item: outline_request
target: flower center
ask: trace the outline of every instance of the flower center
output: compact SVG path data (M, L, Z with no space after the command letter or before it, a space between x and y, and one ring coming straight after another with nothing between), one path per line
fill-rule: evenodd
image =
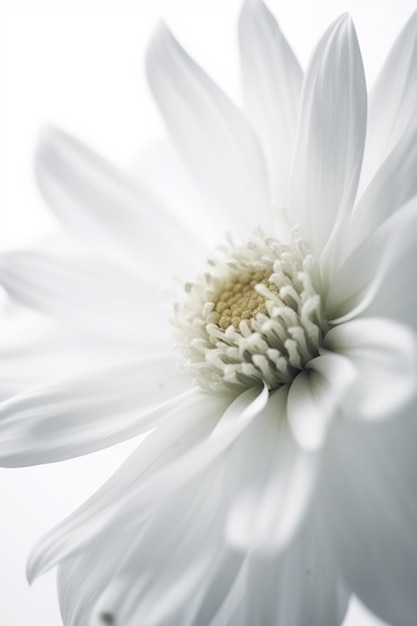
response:
M215 298L213 311L208 320L225 330L232 324L237 330L241 321L246 320L250 322L260 313L268 315L266 306L267 298L256 290L259 285L268 286L271 271L266 270L262 271L256 271L246 274L238 275L233 279L227 282L221 291ZM269 288L278 294L279 292L275 284L271 283Z
M244 246L236 247L230 242L221 249L218 257L209 259L207 271L185 286L186 299L175 308L179 345L186 357L185 369L192 371L203 388L214 391L238 391L255 385L266 384L271 391L291 382L299 372L305 368L309 361L318 355L327 326L322 309L320 280L316 260L298 231L293 232L288 243L284 244L273 238L268 238L258 229Z

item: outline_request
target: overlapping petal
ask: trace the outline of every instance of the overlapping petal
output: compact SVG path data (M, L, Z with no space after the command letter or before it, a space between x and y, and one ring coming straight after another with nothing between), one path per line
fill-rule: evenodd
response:
M171 409L181 400L193 393L187 376L176 371L174 357L169 355L149 355L115 364L70 378L30 389L0 404L0 421L2 432L0 443L0 464L8 467L29 465L56 461L88 453L114 444L152 428L162 419L167 418Z
M89 250L92 246L104 253L106 257L118 261L122 260L142 271L144 279L150 279L159 284L167 269L171 271L196 258L198 251L198 240L188 232L186 224L182 224L146 190L71 136L57 129L49 128L41 138L36 161L36 169L39 185L51 208L70 231L87 244ZM155 248L154 241L159 241L161 245Z
M287 403L288 389L282 388L271 396L267 406L235 444L229 454L225 488L229 493L230 505L227 520L226 531L229 543L244 552L254 550L262 552L278 551L289 542L297 531L314 491L319 463L317 456L300 448L294 440L287 422Z
M367 101L365 80L361 57L353 25L349 17L343 15L328 29L319 43L308 68L303 89L296 148L291 184L289 209L292 223L303 225L304 232L318 255L322 253L335 227L352 209L357 190L365 138Z
M354 419L378 419L393 415L413 398L417 391L417 339L415 333L402 325L388 320L375 318L368 318L354 320L337 326L330 330L326 336L325 343L328 348L349 358L357 371L357 379L349 391L342 408L345 414Z
M253 227L254 206L258 219L265 226L271 220L266 170L261 147L253 130L241 112L186 53L174 38L165 25L161 24L152 41L148 52L147 63L149 83L173 140L202 191L213 199L212 209L219 224L247 234Z
M324 513L329 524L328 538L350 587L368 607L385 621L400 626L410 626L414 625L417 608L416 586L417 570L417 548L415 538L415 531L417 520L417 485L415 467L415 449L416 431L415 408L410 407L394 421L382 422L377 425L342 421L337 423L327 450L325 470L323 476L325 482Z
M340 355L328 353L311 360L306 369L298 375L291 385L288 396L288 419L294 438L303 449L313 451L319 449L324 443L330 423L336 413L357 376L355 369L348 359Z
M0 282L14 300L28 307L61 319L77 326L91 334L98 334L109 343L138 341L143 349L152 340L154 349L163 342L165 346L169 341L170 334L161 295L155 285L143 279L135 272L95 258L79 256L75 258L54 254L38 252L13 252L2 255L0 262Z
M240 16L239 35L244 103L249 116L258 132L266 157L272 206L285 205L287 200L289 174L297 127L303 77L303 72L292 50L281 32L275 19L262 0L245 0Z

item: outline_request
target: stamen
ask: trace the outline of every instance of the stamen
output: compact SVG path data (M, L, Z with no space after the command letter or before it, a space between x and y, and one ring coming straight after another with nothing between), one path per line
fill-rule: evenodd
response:
M208 271L186 287L187 298L176 306L176 323L180 347L186 355L185 369L193 371L199 384L205 389L215 391L238 390L256 385L265 384L272 390L289 383L317 355L327 326L323 315L320 295L321 287L316 260L310 252L307 244L298 231L294 231L287 245L266 236L258 229L245 246L238 248L230 242L222 247L223 258L208 260Z

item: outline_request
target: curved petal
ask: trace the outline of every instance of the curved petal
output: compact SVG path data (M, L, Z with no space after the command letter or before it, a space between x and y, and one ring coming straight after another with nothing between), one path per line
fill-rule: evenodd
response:
M239 25L239 36L244 102L249 116L258 132L265 152L268 169L272 204L286 205L287 199L290 164L294 148L303 78L303 72L294 54L282 33L275 19L262 0L244 0Z
M228 516L226 530L228 542L235 548L244 552L251 551L258 551L266 553L282 549L289 542L296 532L311 498L315 486L318 465L316 457L298 447L289 430L286 419L287 389L283 388L271 396L266 407L258 416L229 452L226 470L226 481L225 488L228 492Z
M356 193L361 166L366 126L366 85L360 53L353 25L348 16L342 16L328 29L319 43L308 68L303 89L298 136L290 190L290 217L293 223L301 223L316 252L321 253L336 225L351 211Z
M417 241L417 200L413 199L397 213L371 234L351 253L340 267L336 270L328 291L325 304L327 318L334 323L340 323L353 318L368 310L376 300L383 304L384 297L393 300L395 296L391 289L401 289L395 302L391 302L387 308L397 310L401 313L409 289L414 292L414 263L410 266L410 260L414 261ZM374 305L374 309L380 315L385 315L384 305Z
M148 80L161 112L177 147L203 193L208 193L213 201L212 210L217 212L216 217L223 225L227 219L234 232L241 230L245 234L259 222L267 225L270 219L269 210L268 184L262 152L257 137L241 113L225 95L179 45L165 25L161 24L150 44L147 60Z
M407 130L399 140L373 178L358 202L352 217L350 228L352 235L349 244L351 249L367 235L372 234L377 227L397 212L405 203L414 198L417 193L417 182L415 174L417 166L417 121L414 117Z
M349 360L343 356L327 353L312 360L305 371L300 373L291 385L288 397L288 419L294 438L303 449L313 451L319 449L324 443L330 423L340 404L356 379L357 373Z
M249 558L247 582L240 615L239 626L269 625L280 626L296 626L311 624L319 626L335 626L341 624L347 609L349 595L341 580L338 564L328 540L325 519L310 513L306 518L302 527L286 550L278 556L260 557L255 554Z
M323 475L325 479L324 503L326 507L324 513L328 522L328 540L332 545L346 580L353 592L375 613L385 622L401 626L413 626L417 612L416 582L417 578L417 546L415 534L417 523L417 484L415 466L415 447L416 435L415 404L396 420L374 424L341 420L336 423L327 450Z
M369 318L359 319L336 326L328 332L325 338L326 347L342 354L351 360L358 374L357 379L343 405L344 414L353 419L377 419L386 417L400 410L402 406L408 403L417 391L417 339L415 334L404 326L385 319Z
M165 420L164 429L156 429L146 441L155 442L159 450L159 431L168 432L168 437L172 437L170 424L174 425L174 435L177 441L181 433L186 443L179 446L179 453L160 464L156 464L155 471L146 473L143 480L137 480L138 471L132 472L134 480L128 489L113 489L113 483L109 483L112 497L107 497L107 489L96 499L94 498L72 516L43 539L35 550L28 566L28 577L32 578L48 569L77 550L86 546L111 524L123 528L129 527L133 519L137 528L142 527L159 506L178 492L217 461L266 404L269 390L265 389L250 389L231 402L230 396L210 395L196 392L196 402L184 412L184 428L178 420ZM152 458L153 452L144 459ZM183 408L177 405L177 410ZM143 475L140 469L139 476ZM187 434L190 429L191 435Z
M88 247L94 246L104 250L105 255L126 261L142 271L143 276L158 284L164 281L168 271L172 272L176 265L199 258L198 243L166 208L162 206L144 189L85 146L60 130L49 128L41 138L36 161L36 172L40 188L51 208L75 235L86 243Z
M386 158L392 153L409 132L409 129L415 126L415 113L417 105L417 91L415 81L415 69L417 65L417 11L415 11L397 38L387 58L380 74L369 96L369 119L360 188L364 189Z
M156 626L172 618L192 601L205 581L212 578L221 550L221 535L224 494L222 490L223 473L221 466L212 468L206 474L171 498L138 538L132 542L131 548L97 603L91 625L100 626L100 615L107 613L114 615L117 621L128 626L139 624Z
M170 355L151 355L114 365L50 385L32 389L0 404L0 422L2 429L2 436L0 440L0 464L7 467L24 466L61 460L77 456L112 445L152 428L162 418L168 415L171 408L191 394L189 377L175 371L175 358Z
M168 321L164 318L161 297L157 289L139 276L127 269L119 269L116 265L100 260L78 256L74 258L39 252L11 252L2 255L0 261L0 281L11 297L24 306L61 318L90 332L104 336L109 343L116 341L139 342L142 337L163 335L169 345Z

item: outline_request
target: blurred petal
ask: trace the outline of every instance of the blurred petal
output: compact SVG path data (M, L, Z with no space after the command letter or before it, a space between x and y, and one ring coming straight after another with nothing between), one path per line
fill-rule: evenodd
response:
M300 531L284 552L277 557L272 555L263 557L250 556L246 589L243 598L239 626L269 625L280 626L297 626L312 624L319 626L334 626L342 623L348 604L348 594L340 580L338 564L329 543L324 519L310 514L306 518Z
M415 406L396 420L374 424L341 420L336 423L327 453L324 475L325 481L324 514L328 522L329 532L327 537L332 546L348 585L370 609L386 622L400 626L414 626L417 610L416 582L417 578L417 544L415 534L417 522L417 484L415 468L415 451L416 431Z
M415 334L404 326L385 319L368 318L351 321L335 327L326 334L325 343L328 348L349 358L358 372L357 379L343 405L343 412L353 419L376 419L386 417L398 411L404 405L408 403L417 391L417 339Z
M401 314L401 308L407 304L407 289L414 290L414 268L417 246L417 201L413 199L397 213L371 234L355 249L335 273L330 286L325 303L327 318L337 324L353 318L367 310L375 300L384 301L384 293L391 300L395 298L395 291L400 284L405 289L388 308L397 308ZM385 309L376 305L373 309L381 316L385 314Z
M399 210L407 202L417 194L417 178L415 174L417 167L417 120L415 120L399 140L371 181L358 203L352 217L351 230L352 234L350 246L356 245L367 235L371 233Z
M222 501L224 497L222 490L223 473L220 468L214 467L202 477L177 493L174 499L169 497L167 504L133 542L125 558L97 603L95 611L96 619L92 619L92 626L101 625L100 614L112 613L118 622L125 625L144 624L155 626L173 618L180 611L192 601L204 582L211 579L222 547L220 542L223 511Z
M23 305L65 320L93 333L103 335L109 342L119 341L137 342L139 348L141 337L163 335L169 342L169 331L160 296L157 289L141 279L139 275L102 260L98 261L92 258L66 257L39 252L12 252L3 254L0 260L0 281L11 297Z
M242 8L239 26L239 35L243 89L245 105L249 115L260 136L266 157L270 182L271 200L274 206L278 203L283 206L287 200L289 172L294 147L303 78L301 67L282 33L275 19L262 0L246 0Z
M152 355L105 367L77 377L27 391L0 404L0 422L2 429L2 437L0 441L0 465L9 467L24 466L61 460L85 454L117 443L147 430L168 414L170 408L191 393L189 377L175 371L175 358L170 355Z
M297 444L306 450L318 450L324 443L329 425L341 402L357 377L355 369L347 358L336 354L327 353L314 359L308 364L307 369L300 373L291 385L288 397L288 421Z
M184 51L167 28L161 24L152 41L148 52L147 65L149 83L175 144L203 193L208 193L213 199L213 209L229 217L229 226L245 234L258 223L268 224L270 219L267 180L262 152L256 136L243 115L193 60Z
M234 547L245 552L255 550L267 553L272 550L280 550L296 533L312 495L316 481L318 462L315 456L298 447L287 425L286 417L287 389L283 388L271 395L266 407L257 417L240 439L235 443L228 456L226 487L230 493L228 499L230 503L226 531L229 543Z
M293 224L301 223L305 228L305 235L310 239L315 251L321 253L334 228L351 210L355 198L361 166L366 126L366 85L360 53L353 25L349 17L343 15L328 29L319 43L310 63L306 76L303 91L296 151L291 183L290 202L290 216Z
M51 208L73 233L87 244L89 249L93 246L103 251L107 257L125 261L142 271L143 275L151 280L164 283L167 273L186 260L192 261L198 253L198 242L187 233L186 225L180 223L145 190L81 143L58 129L47 129L41 140L36 160L37 176L40 187ZM154 241L160 242L156 248Z
M125 469L117 474L89 501L70 517L45 537L36 548L28 564L28 575L30 579L49 569L75 551L86 546L110 525L116 524L122 528L141 528L158 507L197 478L215 463L264 406L268 397L268 390L250 389L230 403L230 396L208 395L196 390L185 405L176 403L163 428L158 428L140 446L137 454ZM153 459L157 459L151 471L147 471Z
M361 187L365 188L384 160L395 151L397 146L410 134L410 128L415 127L415 113L417 105L417 92L415 70L417 63L417 10L410 18L397 38L392 49L389 54L376 83L370 93L369 102L369 119L361 182Z

